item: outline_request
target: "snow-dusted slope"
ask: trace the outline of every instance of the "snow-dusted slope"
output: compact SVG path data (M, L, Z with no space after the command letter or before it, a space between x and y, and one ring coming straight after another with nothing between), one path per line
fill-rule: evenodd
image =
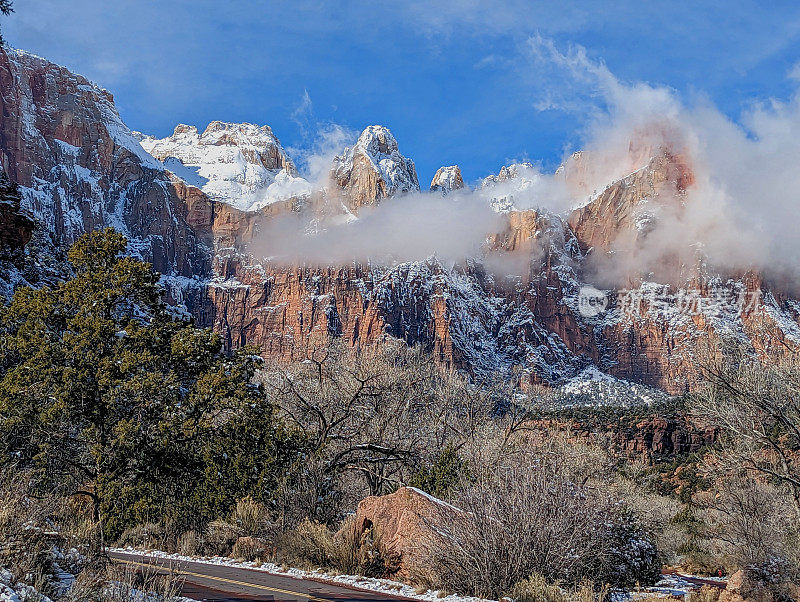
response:
M195 126L178 125L171 136L161 139L140 135L141 145L149 153L163 162L166 168L189 184L203 190L210 198L224 202L244 211L255 211L275 202L309 194L312 188L307 181L297 176L296 171L270 127L245 123L237 124L213 121L201 135Z
M514 163L508 166L503 166L497 175L490 175L483 179L479 189L485 193L493 210L499 213L511 211L519 209L518 202L519 197L525 195L527 191L537 179L542 177L531 163L525 162L521 163Z
M56 256L86 231L112 226L129 237L131 250L151 262L162 273L187 275L201 272L208 263L207 251L198 243L161 163L146 152L120 118L111 93L63 67L31 54L5 47L0 49L0 163L12 181L19 185L22 209L29 212L43 227L34 238L39 239L36 264L43 265L45 255Z
M387 127L374 125L368 127L362 132L354 146L346 148L343 153L335 158L331 172L331 178L344 192L352 211L360 207L374 204L382 199L401 193L420 191L418 179L413 161L400 153L397 141Z

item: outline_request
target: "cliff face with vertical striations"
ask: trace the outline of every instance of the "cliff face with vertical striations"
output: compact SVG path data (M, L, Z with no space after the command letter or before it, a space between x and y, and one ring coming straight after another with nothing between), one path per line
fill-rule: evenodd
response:
M619 377L677 393L691 386L696 376L696 353L701 343L731 334L761 352L800 344L799 305L790 295L778 293L756 274L711 274L691 265L683 281L669 286L634 278L629 289L609 295L600 311L585 311L582 295L596 259L613 257L613 250L642 244L664 212L681 212L694 182L690 159L668 148L634 145L623 166L632 170L598 188L598 170L588 155L573 155L559 172L567 186L582 190L584 204L562 215L521 207L520 198L541 183L541 175L531 164L510 165L482 182L478 194L500 215L502 226L489 235L481 255L446 264L435 257L416 262L283 265L256 255L250 246L274 220L294 214L318 228L347 228L363 208L399 201L403 194L420 192L416 170L388 129L371 125L332 162L328 185L318 191L301 178L269 127L213 122L203 131L182 124L167 138L158 139L131 132L119 118L111 94L64 68L27 53L3 49L0 56L0 165L19 188L19 203L0 203L0 265L0 292L6 297L14 287L31 281L11 259L28 256L30 265L45 266L44 255L59 253L85 231L112 225L130 237L132 252L151 262L162 273L168 301L186 307L200 324L215 328L230 349L250 343L271 357L300 358L335 337L347 345L370 345L392 337L425 346L439 361L483 377L498 375L528 383L575 383ZM464 187L456 166L439 169L430 186L439 194ZM40 239L30 244L32 219L37 222ZM467 190L438 201L457 203Z
M68 246L85 231L111 225L130 235L135 251L164 273L188 276L205 271L210 258L201 238L186 224L184 209L178 201L162 164L146 152L120 119L110 94L64 68L24 52L2 49L0 53L0 166L19 187L23 206L48 229L54 246Z

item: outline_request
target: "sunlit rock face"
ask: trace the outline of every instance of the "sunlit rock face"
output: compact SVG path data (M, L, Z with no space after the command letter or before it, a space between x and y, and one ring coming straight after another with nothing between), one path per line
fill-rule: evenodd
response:
M448 166L440 167L435 174L431 182L430 189L431 192L440 192L443 196L453 191L464 188L465 187L460 168L456 165L453 166Z
M383 199L400 193L418 192L420 188L414 162L400 154L398 143L388 128L377 125L366 127L354 145L345 149L343 153L335 158L331 173L331 181L341 189L346 204L349 210L356 214L361 207L377 204Z
M201 135L195 126L178 125L171 136L161 139L136 133L143 147L153 156L163 162L166 168L189 184L198 187L211 199L224 202L244 211L254 211L280 201L311 194L311 185L305 180L298 177L294 166L269 126L227 123L213 121Z

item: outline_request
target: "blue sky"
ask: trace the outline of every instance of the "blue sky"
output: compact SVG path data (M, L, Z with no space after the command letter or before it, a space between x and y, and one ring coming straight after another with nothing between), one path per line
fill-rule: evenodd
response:
M790 98L798 83L787 76L800 61L800 3L779 1L607 2L435 1L377 2L245 1L16 0L16 13L1 22L7 42L65 65L113 91L123 119L132 128L163 137L179 122L204 126L213 119L269 124L287 148L311 148L319 131L333 123L355 130L377 122L392 128L403 153L415 159L423 188L439 165L458 163L469 182L486 175L512 160L528 159L552 169L567 150L580 148L588 114L603 101L590 89L578 89L567 75L531 52L531 37L552 40L560 50L580 44L593 61L601 61L623 82L643 81L672 87L683 100L709 99L734 120L756 102Z

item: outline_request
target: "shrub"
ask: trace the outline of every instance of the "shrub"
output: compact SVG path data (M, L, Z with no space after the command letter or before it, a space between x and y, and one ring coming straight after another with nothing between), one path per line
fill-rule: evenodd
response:
M418 488L437 497L444 497L453 487L470 480L471 476L468 463L460 457L456 449L452 444L448 444L437 457L434 463L421 469L408 481L408 485Z
M208 555L225 556L229 555L232 551L234 545L242 533L236 526L227 521L218 520L210 523L207 530L203 548Z
M4 567L9 571L14 582L23 582L46 595L52 595L58 590L54 554L53 519L62 506L59 499L49 496L38 496L29 486L24 474L20 476L0 475L0 558L0 568Z
M485 597L498 597L536 572L549 581L575 588L585 579L622 588L638 583L654 583L660 573L660 562L655 546L625 504L587 485L578 485L567 478L569 467L564 467L559 456L532 456L499 468L492 477L482 479L455 496L455 503L463 512L449 514L444 523L435 525L422 547L425 566L420 574L417 568L412 569L421 580L433 578L435 587Z
M257 538L247 536L238 538L232 549L231 556L235 558L251 561L262 559L271 553L271 546L264 540Z
M395 559L388 559L382 554L380 542L371 529L359 536L355 531L354 517L349 517L341 523L339 530L334 531L322 523L306 520L295 529L283 534L277 539L276 553L282 561L301 566L329 568L344 574L360 574L373 577L381 577L396 572L398 565Z
M178 541L177 548L177 552L182 555L189 556L195 556L201 554L205 545L205 539L199 534L196 531L190 530L181 535Z
M271 525L268 513L265 507L260 503L248 496L238 501L232 515L231 522L239 529L241 536L258 537L262 537L270 531Z
M721 593L721 589L718 587L707 585L703 585L700 589L689 592L687 598L687 602L717 602Z

